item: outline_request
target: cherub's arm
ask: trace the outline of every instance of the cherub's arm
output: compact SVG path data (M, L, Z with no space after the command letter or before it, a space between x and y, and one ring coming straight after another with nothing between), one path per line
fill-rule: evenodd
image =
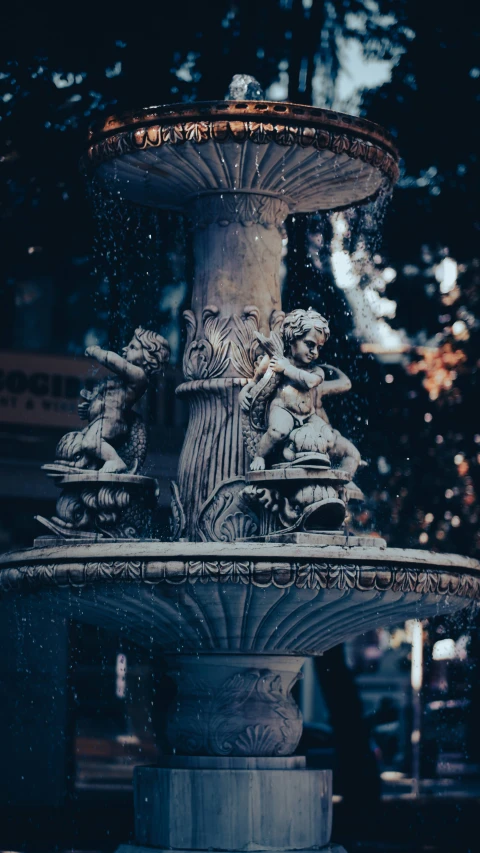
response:
M327 379L323 382L321 390L321 395L338 394L348 392L352 386L351 380L340 369L327 364L323 366L335 374L337 378L333 379Z
M126 359L112 351L105 350L98 346L91 346L86 349L85 354L88 357L93 357L97 362L123 378L130 384L134 384L145 383L146 377L145 372L142 368L127 361Z
M287 358L273 357L270 362L270 367L276 372L283 373L295 385L302 390L312 390L324 382L324 373L322 369L318 367L310 371L304 370L293 365Z

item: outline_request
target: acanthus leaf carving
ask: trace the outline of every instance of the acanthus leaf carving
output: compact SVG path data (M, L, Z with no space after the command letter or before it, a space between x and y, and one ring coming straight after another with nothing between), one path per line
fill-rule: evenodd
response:
M235 370L242 378L252 380L259 359L263 356L262 342L270 342L270 347L278 354L283 354L283 345L279 332L286 313L277 309L272 312L269 321L271 332L269 339L259 334L260 324L260 311L256 305L246 305L241 315L234 314L230 317L219 318L219 308L214 305L205 306L202 315L205 336L197 338L198 326L197 318L192 310L186 310L183 314L187 328L187 337L183 361L183 372L187 380L209 379L222 376L231 362ZM229 338L230 330L234 334Z
M198 581L220 583L246 583L263 589L272 586L283 588L291 586L320 590L337 589L347 593L353 589L363 592L377 591L383 592L445 595L480 600L480 578L464 571L460 574L444 569L412 566L345 564L335 562L296 562L289 560L274 562L267 560L214 560L204 561L166 560L105 560L85 563L62 561L47 564L34 561L29 563L6 565L0 569L0 590L5 591L26 586L62 586L79 587L98 582L133 581L151 583L164 583L175 586Z
M186 380L207 379L221 377L230 365L228 333L229 318L219 318L219 309L215 306L207 306L202 313L205 338L194 339L197 329L197 323L194 313L190 310L183 313L187 324L187 343L183 360L183 370Z
M286 315L285 311L279 310L275 310L271 312L269 323L271 331L279 335L284 320Z
M237 315L233 315L234 330L236 335L237 340L232 342L231 349L231 355L232 363L239 374L243 377L249 379L253 377L255 370L255 364L259 354L259 344L256 335L259 329L260 313L256 306L246 306L241 317Z

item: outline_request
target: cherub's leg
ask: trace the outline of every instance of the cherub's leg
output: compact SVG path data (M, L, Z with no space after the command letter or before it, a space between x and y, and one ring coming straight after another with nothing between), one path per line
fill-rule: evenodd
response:
M353 443L340 434L337 430L333 430L335 436L332 449L332 453L342 460L338 468L348 474L353 478L361 461L361 455Z
M308 418L308 423L324 440L327 444L329 449L332 448L335 442L336 431L332 429L328 421L323 419L317 412Z
M108 428L109 426L108 422L103 419L99 419L88 428L83 436L82 447L86 452L95 456L105 463L100 470L106 473L116 473L124 471L127 466L110 443L105 439L115 437L114 431Z
M269 424L266 432L259 441L257 445L255 457L250 466L251 470L265 470L265 457L269 455L277 446L285 441L292 431L295 425L293 417L287 410L277 406L271 406L269 416Z

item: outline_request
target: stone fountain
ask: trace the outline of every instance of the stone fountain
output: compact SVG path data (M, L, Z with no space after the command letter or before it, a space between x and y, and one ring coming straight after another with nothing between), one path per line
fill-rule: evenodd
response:
M154 332L138 328L121 356L94 346L87 352L111 372L90 392L84 392L79 409L88 426L62 438L54 462L43 467L62 490L53 519L38 518L48 532L26 551L7 554L0 560L0 585L5 594L30 595L33 603L44 595L71 618L123 629L136 642L161 649L178 688L167 727L172 753L155 766L135 770L136 848L188 851L341 850L331 843L331 771L307 769L304 757L296 754L303 718L290 692L306 659L374 627L453 611L480 599L479 564L458 556L389 548L380 537L349 535L344 524L348 502L362 496L353 480L361 461L358 449L329 422L322 395L348 392L351 380L321 357L328 348L329 322L311 307L284 315L280 294L281 225L290 213L337 209L365 201L390 188L398 177L397 152L389 134L370 122L326 110L265 101L255 85L253 100L235 100L162 106L110 118L92 131L84 164L95 179L134 203L183 212L194 228L195 271L183 364L185 382L176 391L190 402L190 419L172 495L172 541L159 541L156 514L156 482L140 472L146 449L145 426L133 407L168 357L168 342Z

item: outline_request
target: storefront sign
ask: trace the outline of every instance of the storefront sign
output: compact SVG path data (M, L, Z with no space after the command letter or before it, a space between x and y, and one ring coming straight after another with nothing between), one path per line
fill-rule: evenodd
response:
M34 426L67 427L74 429L85 425L78 416L77 407L80 389L104 373L92 361L85 358L78 358L44 355L27 352L0 351L0 423L4 423Z

